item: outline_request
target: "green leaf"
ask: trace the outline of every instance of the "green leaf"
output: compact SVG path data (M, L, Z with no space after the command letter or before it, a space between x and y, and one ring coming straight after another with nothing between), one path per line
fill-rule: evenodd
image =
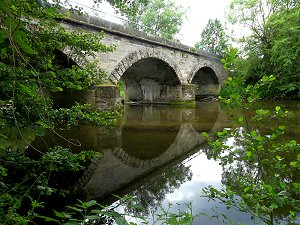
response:
M248 192L251 188L250 187L246 187L245 189L244 187L244 192Z
M68 208L78 212L82 212L83 210L79 208L71 206L65 206Z
M226 60L222 58L220 61L221 63L225 64L226 62Z
M257 136L257 132L255 131L251 131L250 133L251 137L256 137Z
M90 220L95 220L99 219L99 216L95 215L92 215L85 217Z
M95 213L107 216L109 217L113 217L113 214L111 212L99 210L93 210L90 212Z
M35 122L40 125L44 128L46 129L50 127L50 126L43 122L44 121L38 120L40 121Z
M251 157L252 156L252 152L251 151L247 151L246 153L247 157Z
M2 4L4 3L0 4L0 7L1 11L5 12L6 13L10 12L9 11L9 7L8 9L9 4Z
M79 225L81 223L75 222L66 222L68 223L63 223L63 225Z
M44 202L38 202L34 200L34 201L31 202L31 206L34 208L44 208Z
M97 204L97 201L95 200L91 200L91 201L84 203L83 206L84 208L88 208L93 206Z
M217 147L220 147L222 143L218 141L216 141L215 144Z
M290 145L294 146L298 145L297 144L296 140L290 140L289 143Z
M275 109L277 112L280 111L281 107L280 106L276 106Z
M36 92L28 86L23 84L19 84L19 86L22 92L23 92L27 94L32 97L34 97L36 94Z
M57 90L61 92L62 90L63 92L63 88L59 87L56 87Z
M0 44L2 44L5 40L6 38L7 40L8 36L6 32L2 29L0 31Z
M201 135L206 138L208 138L209 137L207 133L206 132L202 132Z
M217 134L220 138L223 134L223 132L219 131L218 133L217 131Z
M267 82L269 80L268 76L263 76L262 80L261 78L262 82Z
M0 175L3 176L7 176L7 169L1 166L0 167Z
M5 22L5 26L9 29L7 30L14 31L16 30L18 26L18 22L12 17L6 17Z
M278 207L278 205L274 203L272 203L270 207L272 209L277 209Z
M244 117L242 116L241 115L238 119L238 120L240 123L244 121Z
M15 5L11 5L11 9L15 12L19 11L18 10L16 6Z
M29 54L37 55L37 51L33 50L29 45L28 42L27 38L28 39L27 35L24 31L20 30L17 30L14 35L16 41L22 50Z
M45 220L45 222L55 222L59 223L59 220L44 216L40 215L37 214L36 217L40 218Z
M292 161L291 163L290 161L290 165L293 167L297 167L297 162L296 161Z
M65 218L65 213L62 213L54 210L55 215L60 218Z
M117 224L118 225L128 225L128 222L125 220L126 219L119 214L117 212L114 216L114 219Z
M45 129L42 127L38 127L37 129L36 127L35 133L36 135L41 137L45 135Z

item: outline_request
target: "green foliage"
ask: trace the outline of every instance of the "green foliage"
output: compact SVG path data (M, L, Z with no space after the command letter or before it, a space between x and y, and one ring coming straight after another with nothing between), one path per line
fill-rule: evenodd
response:
M144 210L141 206L134 204L135 201L133 197L127 196L120 198L117 195L116 197L120 199L119 203L115 204L115 206L104 206L98 203L94 200L84 202L77 199L78 203L71 206L67 206L65 210L61 212L57 211L53 211L53 217L49 217L45 216L37 215L37 217L42 219L46 222L54 222L65 225L70 224L78 225L79 224L109 224L126 225L149 224L184 225L192 225L194 220L198 215L193 215L193 212L191 204L187 204L185 210L178 209L178 213L172 213L171 210L175 207L170 203L167 209L161 207L162 213L154 214L152 220L148 217L138 216L133 214L123 213L118 213L115 209L120 206L125 202L128 208L139 208L140 210Z
M140 4L139 9L137 13L133 15L128 15L129 20L128 25L136 29L142 30L147 33L153 34L169 40L175 40L176 36L179 32L182 24L183 24L183 19L185 15L185 11L182 7L178 6L173 2L169 0L155 0L153 1L147 1L142 4Z
M86 33L82 30L68 30L58 22L68 16L60 12L61 7L69 1L53 1L52 6L45 1L27 0L2 0L0 6L0 117L0 218L1 224L25 224L38 223L36 217L38 213L41 217L44 212L49 211L49 198L54 198L58 201L56 207L62 207L73 192L72 186L74 181L66 181L62 175L77 178L86 167L92 158L99 157L99 153L92 151L85 151L77 153L72 153L67 149L57 146L43 151L30 145L36 136L43 136L46 129L61 128L68 128L83 120L103 125L112 125L118 113L104 112L93 112L90 106L76 104L68 108L53 108L52 100L47 97L47 92L61 92L66 89L81 90L87 89L102 82L105 78L105 73L96 66L97 62L85 63L87 57L95 57L96 52L106 52L115 50L115 46L107 46L102 43L104 33Z
M268 44L268 40L266 35L265 26L269 16L282 10L292 8L296 6L299 2L295 0L232 0L230 4L229 10L227 14L227 20L233 24L242 26L251 30L251 35L247 37L243 37L247 43L246 50L253 50L260 51L256 47L262 44Z
M68 225L72 225L85 224L85 225L92 224L111 224L114 220L117 225L130 225L126 220L123 215L112 210L97 203L97 201L93 200L87 202L83 202L79 200L77 204L70 206L66 206L67 210L66 212L62 212L54 211L55 218L44 216L37 215L38 217L44 219L45 222L55 222L58 224Z
M223 63L224 69L234 72L235 70L235 66L236 58L238 53L238 49L236 48L231 47L224 49L224 58L221 59L220 62Z
M35 138L35 130L30 127L26 127L22 128L16 127L12 124L11 124L4 120L1 121L4 123L0 125L0 157L3 150L4 152L6 149L10 149L12 151L16 151L19 149L25 149L28 145L28 143L31 143Z
M122 114L117 111L112 112L104 111L93 111L89 104L81 105L75 102L75 105L70 108L63 108L55 109L48 111L47 116L50 121L56 121L52 124L45 124L40 121L36 122L44 128L52 127L53 126L57 126L61 129L70 128L74 126L77 126L79 121L85 121L90 122L96 125L103 125L109 127L113 126L116 122L116 118Z
M160 208L162 209L162 213L157 215L157 222L159 222L159 224L174 225L184 225L182 224L192 225L195 217L198 217L193 215L193 212L191 204L189 204L187 205L187 209L184 211L179 210L179 212L175 213L170 212L170 209L172 209L173 205L169 204L168 208L166 209Z
M65 183L65 179L58 174L63 173L74 176L78 176L78 172L82 171L85 167L85 163L95 157L100 157L99 153L92 151L86 151L78 153L72 153L67 149L57 146L44 153L40 152L42 156L36 159L31 156L28 152L20 149L7 149L1 152L0 159L2 165L1 170L0 182L1 186L0 196L1 200L0 207L0 219L5 224L28 224L36 218L35 208L42 208L44 209L48 207L42 202L42 198L46 200L49 196L56 196L56 198L65 197L66 194L70 194L72 191L70 183Z
M179 164L172 167L164 172L157 178L156 178L155 182L153 181L152 185L144 185L136 189L133 194L135 198L131 198L129 202L127 198L121 204L126 207L126 213L132 214L136 216L140 216L149 217L150 212L155 211L165 198L166 194L171 193L175 190L179 188L181 184L188 181L192 179L192 174L189 167L187 167L183 164ZM140 207L132 207L133 204ZM167 215L166 211L164 211L164 215ZM160 218L163 218L162 214Z
M3 114L19 121L25 118L29 121L45 120L45 113L52 108L51 101L41 94L41 90L46 89L53 92L62 91L67 88L71 89L80 90L85 89L96 83L102 82L105 75L103 71L96 67L94 63L82 67L85 57L94 57L97 51L105 52L114 50L114 46L107 46L102 43L104 33L85 33L81 31L68 31L58 23L58 19L67 16L59 13L59 7L40 7L35 0L26 1L12 0L4 0L1 6L0 16L1 18L0 41L0 49L1 53L0 60L0 86L1 106L4 104L8 107L2 107Z
M300 194L299 183L299 163L300 145L294 140L286 140L283 136L285 129L285 125L280 123L280 118L287 117L291 115L278 105L273 111L266 109L258 109L253 117L248 118L244 111L249 110L253 107L253 103L260 99L264 91L271 87L276 80L274 76L264 76L254 85L249 85L245 88L240 84L240 80L235 78L229 78L227 81L234 90L228 96L219 98L235 110L240 107L243 113L237 117L236 128L223 130L216 133L209 141L210 148L207 154L208 158L213 158L218 160L223 168L222 182L224 186L220 191L210 186L203 190L205 196L225 204L228 208L232 208L244 212L251 213L253 219L258 217L267 224L276 224L280 221L285 221L289 224L296 224L296 220L300 217L299 198ZM204 136L209 137L205 133Z
M298 39L299 33L299 1L289 0L249 0L245 1L237 0L233 0L230 5L230 9L228 13L228 19L231 23L246 27L251 30L251 34L240 39L240 43L244 46L243 58L240 58L236 66L237 69L234 75L240 77L245 85L251 84L252 85L259 81L264 75L273 74L277 79L270 88L263 93L262 97L269 98L288 98L299 99L299 85L298 78L299 70L297 62L299 60L298 55L299 43Z
M269 18L266 27L270 41L270 46L269 52L270 58L268 63L269 63L273 74L275 74L278 82L275 83L276 88L275 90L275 86L271 93L279 97L289 96L295 98L300 98L300 86L299 79L300 67L298 63L297 63L300 59L298 54L300 50L299 38L300 32L300 23L299 19L300 15L300 6L291 9L287 9L280 12L281 13L274 14Z
M118 82L118 84L120 92L120 97L124 99L125 97L125 85L124 81L120 79Z
M218 19L212 20L210 18L206 26L203 30L201 34L201 40L195 44L195 48L201 50L208 51L206 52L214 53L218 55L223 56L225 55L225 52L228 47L228 38L225 32L224 28L221 23Z

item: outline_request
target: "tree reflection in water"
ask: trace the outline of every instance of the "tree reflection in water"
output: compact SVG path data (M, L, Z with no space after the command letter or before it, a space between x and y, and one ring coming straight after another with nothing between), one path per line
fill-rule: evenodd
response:
M294 140L287 141L284 135L286 128L278 123L271 123L272 120L279 116L285 116L285 112L280 109L280 107L277 107L273 114L269 110L257 112L254 120L242 119L244 123L243 127L239 127L234 129L221 131L216 133L216 138L210 141L210 149L206 152L208 158L213 158L219 160L223 168L222 181L224 188L220 190L210 187L203 189L205 196L223 203L230 208L234 208L240 211L249 213L253 215L253 219L258 218L267 224L296 224L299 217L300 209L300 178L299 174L300 166L300 145ZM265 124L272 124L272 128L264 129Z
M177 165L170 167L166 170L159 174L153 177L147 182L143 185L139 187L134 191L132 193L134 200L129 202L123 202L126 213L137 215L135 216L148 216L149 214L157 209L165 198L166 194L171 193L180 187L180 185L192 179L192 172L190 171L190 167L183 164L177 164ZM141 206L137 208L130 207L130 205L136 205Z

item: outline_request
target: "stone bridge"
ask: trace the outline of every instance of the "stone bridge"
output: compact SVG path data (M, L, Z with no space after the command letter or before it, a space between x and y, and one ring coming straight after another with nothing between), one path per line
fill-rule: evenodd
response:
M194 101L196 96L207 96L218 95L223 81L227 78L228 74L223 68L220 59L217 55L205 52L194 52L190 47L135 30L127 28L122 25L109 22L99 18L73 15L70 19L65 19L60 23L71 30L76 30L88 32L95 32L104 31L105 35L103 42L108 45L116 45L116 51L106 53L98 52L96 58L99 62L99 67L108 73L108 80L111 85L117 85L121 80L125 85L125 100L130 101L158 103L165 103L181 101ZM88 61L95 59L87 59Z

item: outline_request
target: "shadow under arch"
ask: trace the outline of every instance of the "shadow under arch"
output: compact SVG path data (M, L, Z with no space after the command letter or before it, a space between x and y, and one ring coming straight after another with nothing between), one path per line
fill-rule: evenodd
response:
M202 64L204 65L199 65L195 67L188 78L189 82L196 85L195 93L196 99L200 99L204 97L211 96L215 96L219 94L220 92L221 86L220 75L216 73L218 70L212 65Z
M170 100L179 98L181 94L181 85L183 78L179 69L175 62L162 52L145 50L140 50L129 54L122 60L110 74L109 79L115 84L121 80L124 82L125 86L124 92L126 101L151 102L169 102Z

